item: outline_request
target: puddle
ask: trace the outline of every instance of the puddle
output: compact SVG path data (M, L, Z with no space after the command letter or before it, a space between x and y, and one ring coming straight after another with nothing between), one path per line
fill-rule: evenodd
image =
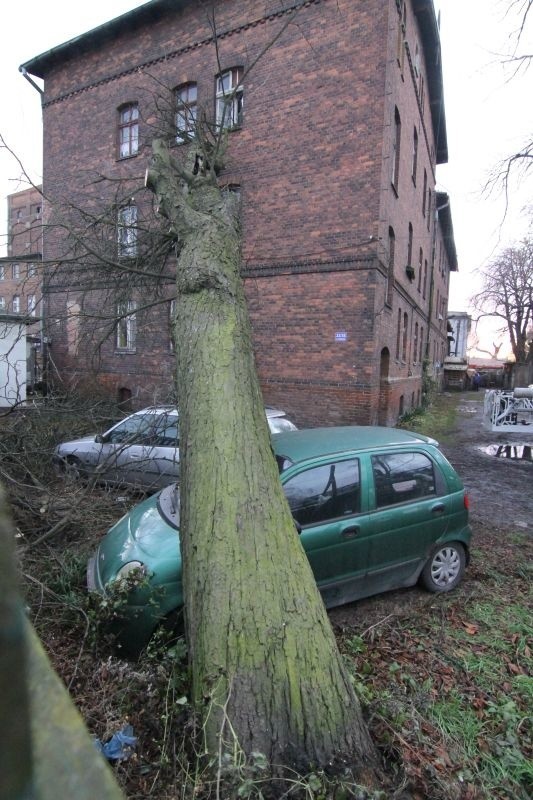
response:
M533 462L533 445L518 444L512 443L514 444L495 444L480 448L483 452L496 458L521 461L529 462Z

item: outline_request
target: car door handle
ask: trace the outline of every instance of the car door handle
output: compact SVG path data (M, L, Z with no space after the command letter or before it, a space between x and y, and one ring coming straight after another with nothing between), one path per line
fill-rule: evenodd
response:
M351 539L358 535L358 534L360 530L359 526L353 526L344 529L341 534L342 539Z
M442 503L438 503L431 508L431 513L436 515L444 513L445 509L445 505Z

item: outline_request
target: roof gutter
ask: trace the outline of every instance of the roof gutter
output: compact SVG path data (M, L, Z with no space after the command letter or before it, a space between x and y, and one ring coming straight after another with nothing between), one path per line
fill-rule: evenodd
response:
M44 93L43 89L36 84L29 74L24 66L19 66L19 71L23 76L31 85L35 89L39 92L42 96Z

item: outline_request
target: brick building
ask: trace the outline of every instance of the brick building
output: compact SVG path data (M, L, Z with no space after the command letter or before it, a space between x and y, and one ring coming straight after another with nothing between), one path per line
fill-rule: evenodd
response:
M32 187L12 194L7 197L8 209L8 231L7 256L0 258L0 311L36 316L41 298L42 203L42 197L39 187Z
M8 216L7 256L0 258L0 313L5 319L10 318L13 325L19 318L26 341L27 365L26 387L30 390L41 381L42 351L41 322L42 294L42 267L41 262L42 240L42 198L40 187L31 187L7 196ZM3 382L3 366L0 364L0 383Z
M214 122L222 92L237 86L231 111L228 167L219 180L240 193L243 242L242 272L252 321L257 364L265 401L283 407L299 424L372 423L390 424L421 401L423 360L438 383L447 349L446 314L450 271L457 269L449 198L435 190L437 165L448 161L438 27L431 0L316 0L283 2L279 0L215 1L218 63L212 26L203 4L185 0L155 0L29 61L21 69L43 80L45 222L44 259L48 264L67 252L54 221L54 199L73 197L78 207L98 204L106 191L101 175L137 186L129 201L117 209L117 248L127 255L136 254L135 230L150 206L141 187L154 123L154 87L167 86L173 95L176 148L180 148L192 119L202 108ZM98 351L98 380L138 406L170 396L173 364L168 321L172 288L168 286L165 306L143 310L140 290L120 302L113 336L95 341L83 333L89 302L68 274L47 283L49 333L54 364L65 381L78 381L89 372L88 344ZM247 68L288 21L282 33L248 74Z

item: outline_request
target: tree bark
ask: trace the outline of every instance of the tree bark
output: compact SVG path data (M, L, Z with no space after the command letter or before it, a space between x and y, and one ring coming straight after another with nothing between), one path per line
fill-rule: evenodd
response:
M250 326L240 273L240 240L236 218L213 178L190 179L185 186L164 149L156 143L147 183L158 196L160 207L180 237L183 246L178 260L175 332L180 423L181 520L180 529L187 631L195 707L201 712L207 753L219 759L240 749L246 754L261 752L274 769L283 765L306 771L312 766L358 766L363 771L376 765L377 759L360 711L280 483L254 363Z

